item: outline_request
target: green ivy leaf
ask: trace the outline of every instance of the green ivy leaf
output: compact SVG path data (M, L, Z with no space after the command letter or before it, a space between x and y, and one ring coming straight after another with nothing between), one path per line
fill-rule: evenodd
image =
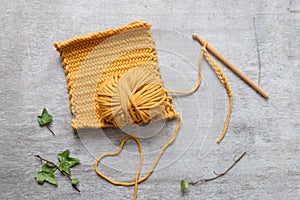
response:
M44 126L49 124L51 123L53 119L52 115L49 114L46 108L43 108L43 110L41 116L37 116L37 119L40 126Z
M54 185L57 185L56 175L55 177L54 173L57 169L57 167L48 165L49 164L44 164L42 167L42 171L38 172L35 174L35 178L38 183L39 184L43 184L45 181Z
M41 172L37 172L34 177L35 177L36 180L38 184L43 184L45 181L51 184L56 185L57 185L57 183L56 176L52 173L51 173L44 171L39 171Z
M70 151L69 150L65 150L65 151L59 154L58 153L58 157L57 155L59 161L61 162L65 162L69 164L70 166L71 167L72 167L79 163L80 161L80 160L75 158L69 157L70 153Z
M70 152L69 150L65 150L65 151L57 155L59 162L60 160L60 164L58 168L61 170L59 171L63 171L70 175L70 168L74 166L80 162L79 159L74 158L70 157L69 158Z
M57 157L60 162L67 160L68 157L69 159L70 151L68 149L63 152L58 154Z
M55 166L53 166L46 164L45 163L42 167L42 171L49 173L54 173L57 169L57 167Z
M183 180L181 180L181 192L184 192L185 189L188 188L188 183Z
M38 155L35 155L35 157L39 158L41 162L43 161L47 163L42 166L42 171L37 172L34 177L38 184L43 184L45 181L49 183L54 185L58 185L57 182L55 174L54 174L56 170L60 171L62 175L66 176L71 182L73 188L80 192L76 185L80 182L77 178L73 179L71 179L70 172L70 168L74 166L80 162L79 159L74 158L70 157L70 152L69 150L65 150L64 152L58 154L57 156L59 161L60 161L60 165L58 166L50 161L47 160Z
M74 180L73 178L71 182L72 184L72 185L76 186L78 183L79 181L76 177Z
M65 172L69 175L70 175L70 168L71 168L69 163L64 161L62 162L61 162L59 166L58 165L59 170Z

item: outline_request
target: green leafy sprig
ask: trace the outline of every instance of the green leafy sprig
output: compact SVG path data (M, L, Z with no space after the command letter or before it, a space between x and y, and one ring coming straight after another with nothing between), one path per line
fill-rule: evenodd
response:
M49 126L50 124L53 120L53 119L52 115L49 114L46 108L43 108L42 114L39 116L37 116L37 120L40 126L46 126L48 130L52 133L53 136L55 136L55 133L51 130Z
M192 181L188 182L188 181L181 180L180 185L181 192L184 194L184 193L190 184L191 185L195 185L206 182L212 181L218 178L223 176L229 172L245 155L246 153L246 151L240 155L238 159L233 159L234 162L222 173L218 174L214 172L215 176L211 178L201 179L196 181Z
M180 182L181 187L179 188L181 188L181 192L184 192L188 187L189 183L184 181L185 180L181 180L181 184Z
M70 152L69 150L65 150L64 152L58 154L57 157L60 163L61 164L57 165L52 162L45 159L38 155L34 156L39 159L41 161L41 165L44 161L45 163L46 164L42 165L42 170L38 172L34 176L38 184L43 184L45 181L56 186L58 185L55 174L54 174L58 169L63 176L67 177L71 184L73 188L80 192L80 191L77 187L78 182L80 181L76 178L72 179L71 176L71 172L70 168L71 168L76 165L80 162L79 159L74 158L70 157Z

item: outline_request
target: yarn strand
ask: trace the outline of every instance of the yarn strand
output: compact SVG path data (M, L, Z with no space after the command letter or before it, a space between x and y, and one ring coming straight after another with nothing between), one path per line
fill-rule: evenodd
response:
M180 94L184 95L188 95L193 93L197 91L197 90L200 86L202 81L202 66L203 56L204 52L201 50L199 58L198 67L198 79L196 84L191 90L185 91L179 91L169 90L165 90L166 93Z
M169 93L178 94L182 94L186 95L191 94L197 91L197 90L200 86L202 81L202 66L203 56L205 59L215 72L218 77L223 85L228 95L229 99L229 106L225 122L223 126L223 130L221 134L217 139L217 143L221 142L225 136L229 125L230 118L232 110L232 92L227 78L219 65L212 59L207 50L208 42L209 41L204 41L201 50L199 58L198 67L198 80L194 88L188 91L181 91L165 90L165 92Z
M128 135L124 137L120 144L119 148L114 152L108 152L104 153L98 157L94 164L94 168L96 173L102 178L111 183L115 185L126 186L134 186L134 192L133 199L136 200L137 196L137 194L138 184L144 181L149 178L152 173L157 165L161 157L167 148L169 146L173 143L177 136L181 123L181 117L178 113L177 117L178 119L178 123L176 127L173 135L166 143L162 148L158 154L154 162L148 172L141 178L139 178L140 172L142 167L143 159L143 152L141 144L138 138L134 136ZM98 166L102 159L108 156L115 156L119 154L122 150L127 140L128 140L131 139L135 141L138 147L140 155L140 159L138 167L136 171L135 180L134 182L123 182L114 180L103 174L98 168Z

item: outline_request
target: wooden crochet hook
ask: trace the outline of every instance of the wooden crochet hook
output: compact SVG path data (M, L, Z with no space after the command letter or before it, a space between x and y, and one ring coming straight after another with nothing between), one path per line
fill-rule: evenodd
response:
M237 75L243 80L250 86L260 94L263 98L268 99L269 97L269 95L261 88L257 85L247 76L242 72L227 59L216 50L210 45L208 43L207 48L207 50L211 53L222 62ZM192 34L192 35L194 39L195 39L202 45L204 44L205 40L195 33Z

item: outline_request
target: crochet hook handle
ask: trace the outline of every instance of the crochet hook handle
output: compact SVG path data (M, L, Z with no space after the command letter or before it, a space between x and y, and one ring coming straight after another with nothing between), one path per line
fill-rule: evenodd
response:
M211 53L222 62L244 81L261 95L263 98L268 99L269 97L269 95L261 88L257 85L247 76L242 72L227 59L216 50L210 45L208 44L206 48ZM192 35L194 39L195 39L202 45L204 44L205 40L195 33L192 34Z

